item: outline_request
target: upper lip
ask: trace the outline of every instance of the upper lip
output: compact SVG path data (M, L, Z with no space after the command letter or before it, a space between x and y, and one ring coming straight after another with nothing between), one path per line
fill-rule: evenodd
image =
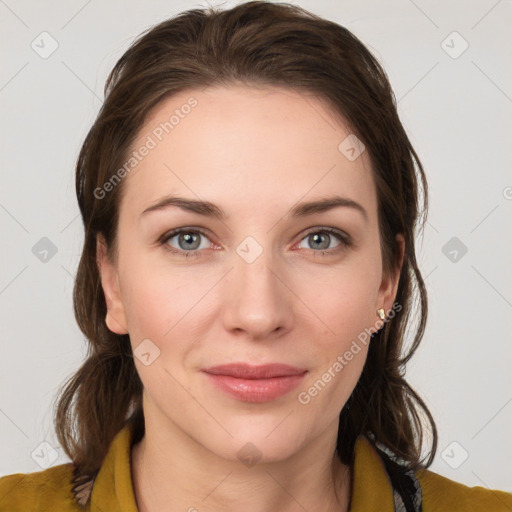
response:
M210 374L230 376L243 379L262 379L287 376L299 375L304 373L308 370L295 367L285 364L276 363L256 366L245 363L234 363L210 367L203 370L205 372Z

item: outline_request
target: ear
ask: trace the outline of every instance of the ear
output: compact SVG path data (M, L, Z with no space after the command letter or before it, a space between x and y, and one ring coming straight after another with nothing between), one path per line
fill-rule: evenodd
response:
M402 234L397 234L396 241L399 251L399 262L390 275L384 274L381 283L378 294L378 303L376 309L384 308L386 316L394 304L398 287L400 275L403 263L405 250L405 240Z
M109 260L107 252L107 245L102 235L97 235L96 258L107 308L107 312L105 321L109 330L117 334L128 334L125 312L123 303L121 299L117 269L115 265Z

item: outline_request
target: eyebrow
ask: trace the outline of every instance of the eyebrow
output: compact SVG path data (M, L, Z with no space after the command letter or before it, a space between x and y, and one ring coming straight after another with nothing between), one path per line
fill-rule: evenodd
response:
M187 211L221 220L225 220L227 217L226 213L218 206L210 202L190 199L174 196L165 196L152 205L147 208L142 212L141 217L150 212L162 210L172 207L177 207ZM365 220L368 220L368 215L365 209L362 205L351 199L338 196L333 196L313 201L296 204L290 211L288 216L293 217L304 217L330 210L337 207L346 207L354 209L362 214Z

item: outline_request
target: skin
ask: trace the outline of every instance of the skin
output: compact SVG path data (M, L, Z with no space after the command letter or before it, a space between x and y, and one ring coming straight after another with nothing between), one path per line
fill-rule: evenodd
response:
M193 96L199 103L125 178L118 228L119 253L116 262L108 260L103 239L98 237L97 258L108 309L106 320L109 329L119 334L129 333L133 350L146 338L161 352L147 367L135 356L134 361L144 387L143 403L147 434L132 450L132 477L139 510L259 511L304 511L348 510L352 480L350 468L341 464L335 453L339 414L359 379L369 348L361 343L361 350L307 405L298 402L297 394L311 387L364 330L376 325L378 308L391 309L396 295L400 265L392 276L383 274L377 211L377 196L367 151L351 162L337 148L351 130L321 99L290 89L234 85L186 91L163 101L151 112L132 147L139 148L154 129ZM302 385L284 396L262 404L235 400L212 385L200 369L213 365L243 361L258 364L281 362L309 370ZM227 218L222 221L173 207L141 216L143 211L167 194L210 201L225 210ZM367 219L355 208L339 207L303 218L292 218L287 214L297 202L321 199L336 194L354 200L366 210ZM201 229L207 236L196 233L201 246L175 236L162 244L157 240L171 229L182 228ZM250 264L235 250L250 235L264 251ZM258 448L262 459L248 468L236 454L248 441ZM325 234L317 241L309 235L320 234L323 226L339 230L351 236L354 245L348 247L334 235ZM197 253L195 257L173 254L164 247Z

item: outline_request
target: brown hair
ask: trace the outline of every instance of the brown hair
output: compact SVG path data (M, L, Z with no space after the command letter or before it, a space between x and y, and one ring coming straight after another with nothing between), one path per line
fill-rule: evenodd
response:
M76 167L76 192L85 231L85 239L74 288L74 308L77 321L89 344L86 361L63 386L55 412L55 424L58 440L81 474L92 474L98 470L114 437L128 422L133 424L135 443L143 436L142 385L134 364L129 336L115 334L106 327L105 318L107 310L96 259L96 237L100 234L105 238L112 262L117 258L116 233L123 180L102 199L96 193L125 162L132 143L151 109L163 100L183 90L221 84L236 84L279 86L313 94L324 100L350 124L351 131L364 143L370 156L378 198L378 210L384 271L398 268L399 254L395 236L401 232L405 239L405 253L396 299L401 308L373 337L362 374L340 416L337 452L343 463L351 464L356 437L365 434L388 447L414 470L431 466L437 447L437 432L434 420L426 405L405 380L405 365L416 350L424 333L427 315L427 294L415 257L415 233L421 211L427 213L427 184L423 169L398 117L395 98L384 70L363 44L347 29L292 4L251 1L223 11L215 8L189 10L159 24L140 35L115 65L106 82L104 103L81 148ZM420 408L425 414L432 430L432 442L428 460L421 459L423 432ZM409 349L405 350L406 328L410 329L413 311L418 313ZM420 184L424 203L420 205Z

